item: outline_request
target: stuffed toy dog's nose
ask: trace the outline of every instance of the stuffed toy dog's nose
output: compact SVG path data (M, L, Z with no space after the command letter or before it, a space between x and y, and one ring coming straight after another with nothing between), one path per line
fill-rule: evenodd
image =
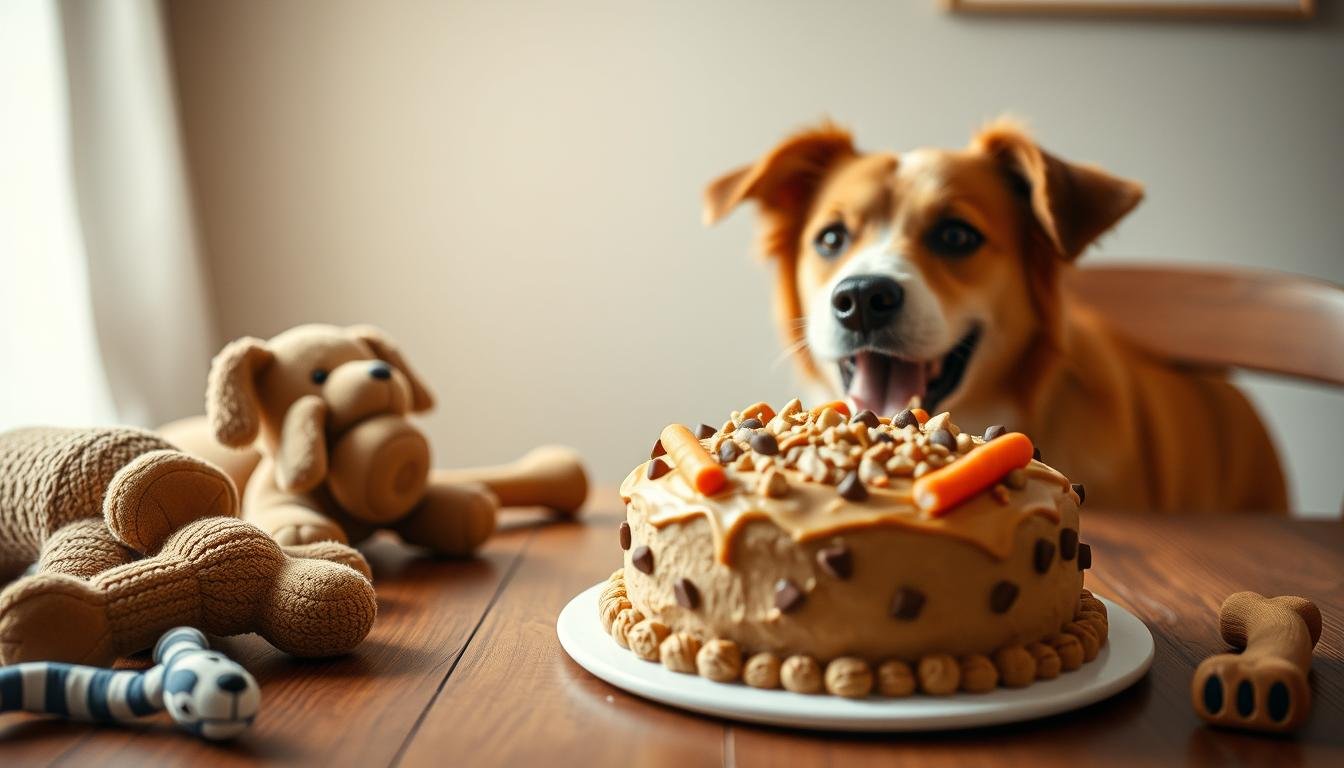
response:
M372 378L380 380L387 380L391 378L392 372L391 367L385 363L379 362L370 367L369 374Z

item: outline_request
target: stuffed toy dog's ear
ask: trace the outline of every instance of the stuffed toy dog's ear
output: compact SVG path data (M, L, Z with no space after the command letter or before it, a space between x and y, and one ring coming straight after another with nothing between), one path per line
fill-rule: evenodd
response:
M280 442L275 454L276 482L282 490L294 493L305 493L313 489L325 479L328 469L328 459L325 435L325 424L327 409L325 402L316 395L305 395L296 400L286 412L281 431Z
M396 344L390 340L384 332L372 326L362 325L349 327L348 333L355 338L367 344L378 358L388 363L402 372L409 382L412 390L412 398L411 411L418 412L429 410L434 404L434 398L427 386L407 363Z
M262 340L252 337L244 337L230 343L213 359L207 382L206 407L209 424L215 439L225 445L238 448L249 446L256 440L260 427L260 406L255 383L256 375L272 362L273 356Z
M1141 184L1113 176L1096 167L1070 163L1057 158L1041 149L1020 127L1008 121L1000 120L983 129L973 141L972 146L996 158L1027 197L1033 217L1060 257L1070 261L1076 259L1088 245L1113 226L1142 200L1144 192Z
M850 133L830 123L792 136L773 149L755 163L732 171L711 182L704 191L703 217L706 224L712 224L720 220L746 199L755 199L766 213L801 218L809 205L822 178L835 161L856 155Z

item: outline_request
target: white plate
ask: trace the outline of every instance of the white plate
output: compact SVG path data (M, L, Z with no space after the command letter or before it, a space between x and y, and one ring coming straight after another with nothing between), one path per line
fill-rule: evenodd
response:
M1019 689L1001 688L986 694L960 693L945 697L870 698L856 701L829 695L807 695L778 690L759 690L740 683L720 684L694 675L673 672L656 663L644 661L618 645L603 631L597 613L598 597L605 584L600 583L574 597L556 620L560 644L576 662L597 677L636 695L688 710L743 721L811 729L859 731L924 731L983 726L1028 720L1080 708L1116 694L1140 679L1149 670L1154 654L1154 643L1148 628L1134 615L1103 597L1109 617L1109 640L1095 660L1074 671Z

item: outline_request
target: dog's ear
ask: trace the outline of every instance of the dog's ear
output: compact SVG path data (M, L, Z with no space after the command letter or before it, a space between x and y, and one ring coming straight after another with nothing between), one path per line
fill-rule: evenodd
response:
M238 448L249 446L256 440L260 427L260 403L256 390L256 375L272 362L273 356L263 340L251 337L244 337L230 343L213 358L207 381L206 406L208 420L212 433L217 441L227 446Z
M1113 226L1142 200L1145 191L1139 183L1111 175L1096 167L1066 162L1041 149L1019 126L1002 119L980 131L971 146L994 157L1010 176L1011 182L1026 198L1033 217L1058 255L1067 260L1076 259L1088 245Z
M319 485L327 475L328 463L325 430L327 406L320 396L310 394L302 396L291 405L285 415L279 441L274 458L277 484L281 490L292 493L306 493Z
M353 337L367 344L378 358L388 363L402 372L410 383L412 394L411 410L416 413L428 410L434 406L434 398L428 387L408 364L396 344L381 330L372 326L361 325L349 327L348 333Z
M850 133L830 123L796 134L778 145L755 163L732 171L711 182L704 191L703 217L707 225L719 221L738 205L748 199L755 199L766 213L801 217L809 205L821 180L830 166L836 161L856 154Z

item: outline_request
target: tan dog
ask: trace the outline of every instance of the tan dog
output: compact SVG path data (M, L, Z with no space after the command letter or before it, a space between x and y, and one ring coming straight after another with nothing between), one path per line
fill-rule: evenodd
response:
M324 541L359 542L381 528L393 529L406 541L450 556L470 553L492 533L498 505L542 504L572 514L586 497L586 478L578 459L567 449L545 447L509 467L431 474L429 442L406 416L430 409L433 397L396 348L379 330L364 325L346 329L324 325L296 326L267 341L249 337L232 342L214 359L207 387L208 439L198 418L166 426L163 432L176 445L223 465L243 490L242 515L284 545ZM221 446L253 450L231 453Z
M1001 121L983 130L965 150L921 149L901 154L856 151L848 133L831 125L794 135L758 161L711 182L705 193L705 220L713 224L746 199L757 201L761 215L761 250L776 263L775 311L783 336L808 379L851 398L857 407L889 416L916 397L930 413L951 409L959 424L975 429L998 423L1031 435L1048 461L1085 485L1091 507L1178 510L1286 509L1286 492L1275 452L1251 405L1221 376L1187 371L1146 356L1122 342L1094 316L1062 298L1058 278L1094 240L1138 204L1144 193L1138 184L1053 157L1015 126Z

